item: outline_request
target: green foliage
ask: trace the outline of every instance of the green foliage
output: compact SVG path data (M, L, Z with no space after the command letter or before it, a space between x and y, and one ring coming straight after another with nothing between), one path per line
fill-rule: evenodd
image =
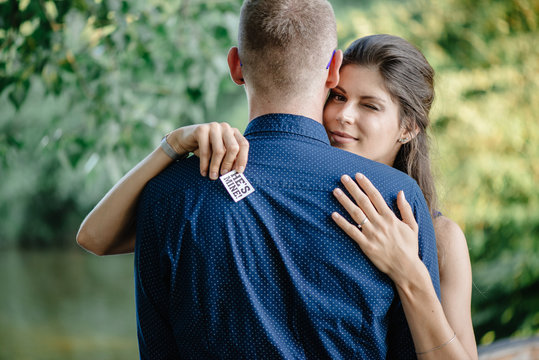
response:
M112 0L44 1L0 1L0 38L2 45L0 49L0 144L2 183L0 190L0 218L4 219L0 246L16 243L23 246L55 245L73 241L78 224L100 196L132 166L149 152L163 134L181 125L204 121L208 110L214 108L222 80L227 76L226 52L235 40L240 1L179 1L161 0L124 2Z

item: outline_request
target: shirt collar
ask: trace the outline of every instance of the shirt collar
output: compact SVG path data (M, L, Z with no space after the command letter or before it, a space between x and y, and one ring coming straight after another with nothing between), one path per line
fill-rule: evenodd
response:
M266 132L283 132L308 137L322 142L325 144L330 145L330 143L326 132L322 124L310 118L298 115L279 113L273 113L260 116L250 121L245 131L244 135L246 136L257 133Z

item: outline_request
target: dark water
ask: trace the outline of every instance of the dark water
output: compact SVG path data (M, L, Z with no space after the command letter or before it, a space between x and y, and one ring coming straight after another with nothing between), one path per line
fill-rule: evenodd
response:
M138 359L133 282L133 255L127 255L99 258L76 248L70 251L40 252L0 251L0 359L75 359Z

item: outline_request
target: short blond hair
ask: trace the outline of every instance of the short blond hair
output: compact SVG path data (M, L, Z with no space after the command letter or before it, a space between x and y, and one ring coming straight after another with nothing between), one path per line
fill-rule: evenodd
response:
M337 45L336 21L332 7L327 0L245 0L241 9L239 32L239 54L242 65L243 76L258 92L269 94L292 95L298 92L309 90L317 78L314 74L326 68Z

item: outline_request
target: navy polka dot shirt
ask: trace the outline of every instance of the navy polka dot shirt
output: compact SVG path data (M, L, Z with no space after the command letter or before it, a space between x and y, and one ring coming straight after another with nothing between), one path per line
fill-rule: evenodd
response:
M361 172L373 182L394 210L397 191L404 190L418 220L420 256L429 270L435 288L439 295L439 278L434 230L426 203L415 181L395 169L331 147L323 126L312 119L288 114L270 114L252 120L244 133L250 144L249 160L245 175L256 190L246 198L235 203L220 181L212 181L200 176L198 158L194 157L174 163L146 186L139 202L135 262L135 275L138 331L140 354L143 359L351 359L415 358L414 348L404 314L393 284L388 277L376 269L355 243L335 225L330 216L333 211L345 212L332 195L332 190L340 184L340 175Z

